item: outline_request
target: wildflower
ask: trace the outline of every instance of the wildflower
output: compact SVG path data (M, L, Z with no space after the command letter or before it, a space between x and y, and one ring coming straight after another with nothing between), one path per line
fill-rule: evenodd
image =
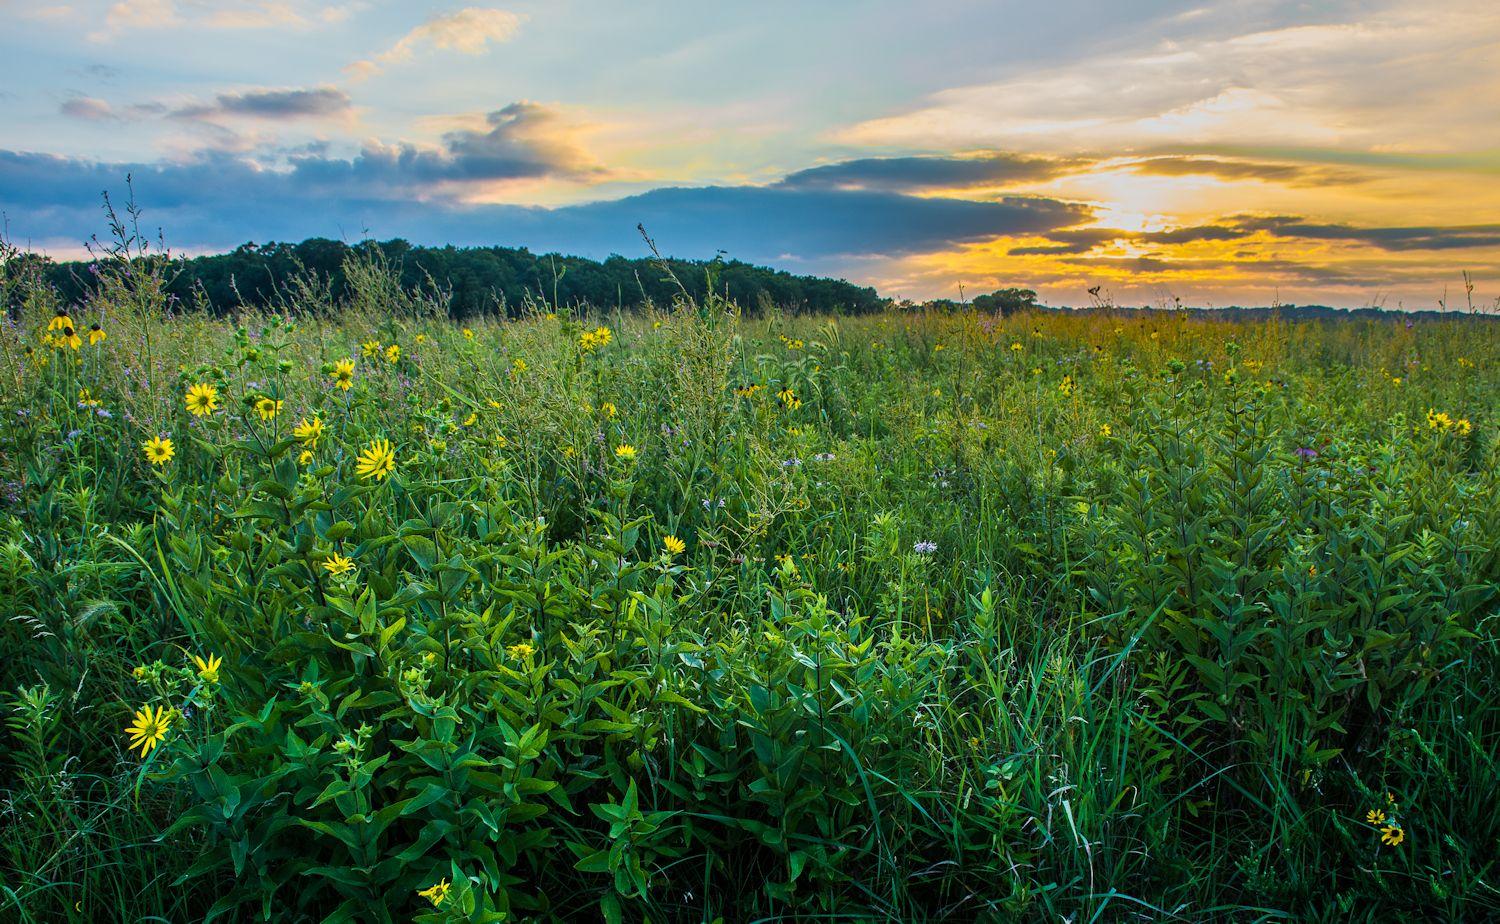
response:
M673 556L681 554L685 551L686 546L682 539L670 534L663 537L663 547L666 553Z
M394 471L396 465L394 452L389 440L379 439L372 442L360 455L357 460L356 472L364 480L383 480Z
M931 555L937 551L937 545L936 541L925 540L914 543L913 550L916 554L923 555Z
M99 400L93 396L89 388L85 388L80 389L78 397L78 406L82 408L97 408L100 404Z
M420 334L420 333L415 336L415 343L420 346L426 342L427 338L425 334Z
M512 364L512 372L515 376L521 374L527 371L528 366L524 359L516 358Z
M535 654L535 649L531 644L524 642L520 642L506 647L506 652L512 657L518 660L524 660L531 657Z
M197 668L200 679L209 684L215 684L219 682L219 669L223 660L210 652L206 660L198 655L193 655L192 660Z
M419 896L427 899L435 906L440 906L448 897L451 887L447 879L445 878L434 885L424 890L418 891Z
M1312 459L1318 457L1318 452L1314 449L1310 447L1299 447L1294 454L1304 459Z
M313 452L306 449L299 453L298 459L298 463L302 465L306 465L312 462L314 458Z
M600 326L581 335L579 339L579 345L584 352L591 352L608 345L612 340L612 333L608 327Z
M319 416L314 416L310 421L304 418L293 430L293 435L304 444L309 447L315 447L324 432L324 425Z
M613 419L617 414L617 406L611 402L604 402L600 407L600 411L606 419Z
M209 416L218 409L219 395L216 386L210 383L201 383L190 386L185 397L185 406L195 416Z
M364 356L368 358L374 358L381 350L381 343L377 340L368 340L361 345Z
M1075 386L1071 375L1065 375L1059 385L1058 391L1065 397L1071 396L1074 392Z
M1386 813L1378 809L1372 809L1367 812L1365 819L1367 823L1374 825L1383 825L1387 818Z
M1403 828L1396 824L1392 823L1381 828L1381 842L1389 846L1399 846L1404 840L1404 832Z
M387 362L393 364L400 360L401 353L401 347L396 344L392 344L384 350L384 357Z
M131 749L139 747L143 758L165 737L171 721L171 713L166 707L145 705L135 713L133 723L126 727L125 732L128 736Z
M354 371L354 360L343 359L335 362L333 370L329 375L335 385L341 389L347 391L352 387L352 383Z
M1010 350L1015 353L1021 352L1024 348L1020 341L1014 341L1010 346Z
M502 449L506 448L508 445L508 438L503 434L497 434L495 437L495 444L497 448Z
M637 451L635 447L629 444L621 444L615 448L614 453L617 458L626 461L632 461L636 459L637 455Z
M143 448L146 458L151 464L159 466L164 465L174 457L175 451L171 438L154 437L143 443Z
M49 322L47 329L48 332L71 329L73 326L70 316L62 309L58 309L54 316Z
M324 569L330 574L336 577L343 576L355 568L354 562L349 558L335 552L323 564Z
M262 420L271 421L279 414L284 402L278 399L263 396L254 403L255 410Z
M474 339L475 335L474 331L468 327L462 329L462 334L464 338L470 340Z
M58 348L67 347L74 350L78 350L82 344L82 340L75 329L71 325L64 328L62 332L55 341Z
M1110 437L1112 434L1112 428L1107 422L1101 426L1099 432L1102 437Z
M471 412L465 419L463 422L463 426L468 427L472 427L477 423L478 417L477 412Z
M777 392L777 397L786 408L792 410L799 409L802 405L802 401L790 387L785 387Z
M90 327L88 338L89 346L95 345L107 339L107 334L97 322Z

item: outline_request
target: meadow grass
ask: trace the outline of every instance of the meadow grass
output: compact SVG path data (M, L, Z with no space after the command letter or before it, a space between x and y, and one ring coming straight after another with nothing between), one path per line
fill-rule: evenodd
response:
M150 272L107 263L90 301L65 307L22 278L6 281L13 312L0 339L0 593L4 724L0 763L0 915L9 920L896 920L1477 920L1497 916L1497 632L1500 327L1484 321L1295 323L1057 313L740 318L730 304L686 302L626 318L537 306L519 320L450 323L439 302L368 273L350 305L310 303L232 320L168 311Z

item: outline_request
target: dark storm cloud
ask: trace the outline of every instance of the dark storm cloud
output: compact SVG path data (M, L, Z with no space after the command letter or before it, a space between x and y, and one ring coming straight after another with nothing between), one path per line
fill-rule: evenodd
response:
M1050 179L1075 169L1082 162L1003 152L971 157L917 156L857 159L813 167L789 174L777 184L784 187L881 190L894 192L979 187Z
M904 196L890 192L752 187L663 188L623 199L550 209L501 205L465 205L435 193L418 202L415 194L434 181L501 176L530 176L556 167L532 149L514 144L505 131L515 114L491 120L491 131L452 134L440 153L399 147L367 150L348 160L308 153L293 157L287 170L267 170L231 153L208 154L188 164L110 164L46 155L0 151L0 202L19 238L78 242L100 228L99 193L106 188L119 195L128 172L151 227L162 227L169 242L194 249L229 248L250 239L294 240L316 235L342 237L364 233L428 243L521 245L593 256L642 251L636 223L644 223L666 252L680 256L711 256L719 248L743 259L780 262L852 255L895 255L924 252L995 237L1044 234L1091 219L1088 207L1046 198L1014 197L988 202Z
M343 115L351 109L351 100L345 91L332 87L293 89L261 89L217 95L211 103L186 106L173 111L173 116L194 119L231 115L275 120L316 117L330 117Z

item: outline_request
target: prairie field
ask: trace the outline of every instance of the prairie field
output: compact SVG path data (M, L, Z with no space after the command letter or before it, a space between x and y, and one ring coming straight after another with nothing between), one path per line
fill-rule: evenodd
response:
M856 317L744 314L724 299L679 297L630 314L534 300L507 318L452 318L440 298L403 288L379 263L353 261L346 300L304 286L274 310L216 317L169 301L149 265L108 262L76 304L21 276L4 280L11 313L0 336L0 918L9 921L782 921L1486 920L1499 916L1500 606L1500 326L1488 318L1238 322L1176 312L892 312Z

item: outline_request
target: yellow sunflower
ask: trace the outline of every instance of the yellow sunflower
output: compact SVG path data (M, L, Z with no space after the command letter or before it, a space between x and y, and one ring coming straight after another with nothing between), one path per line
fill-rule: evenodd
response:
M154 437L143 443L143 450L147 459L151 464L159 466L164 465L174 457L175 449L171 438Z
M130 747L140 749L143 758L166 736L172 717L172 712L164 707L146 705L135 713L133 723L126 727L125 732L129 737Z
M356 472L363 480L383 480L393 472L396 466L395 454L389 440L379 439L372 442L360 455L357 460Z
M219 395L216 386L210 383L201 383L190 386L185 397L185 403L188 410L195 416L209 416L218 409Z

